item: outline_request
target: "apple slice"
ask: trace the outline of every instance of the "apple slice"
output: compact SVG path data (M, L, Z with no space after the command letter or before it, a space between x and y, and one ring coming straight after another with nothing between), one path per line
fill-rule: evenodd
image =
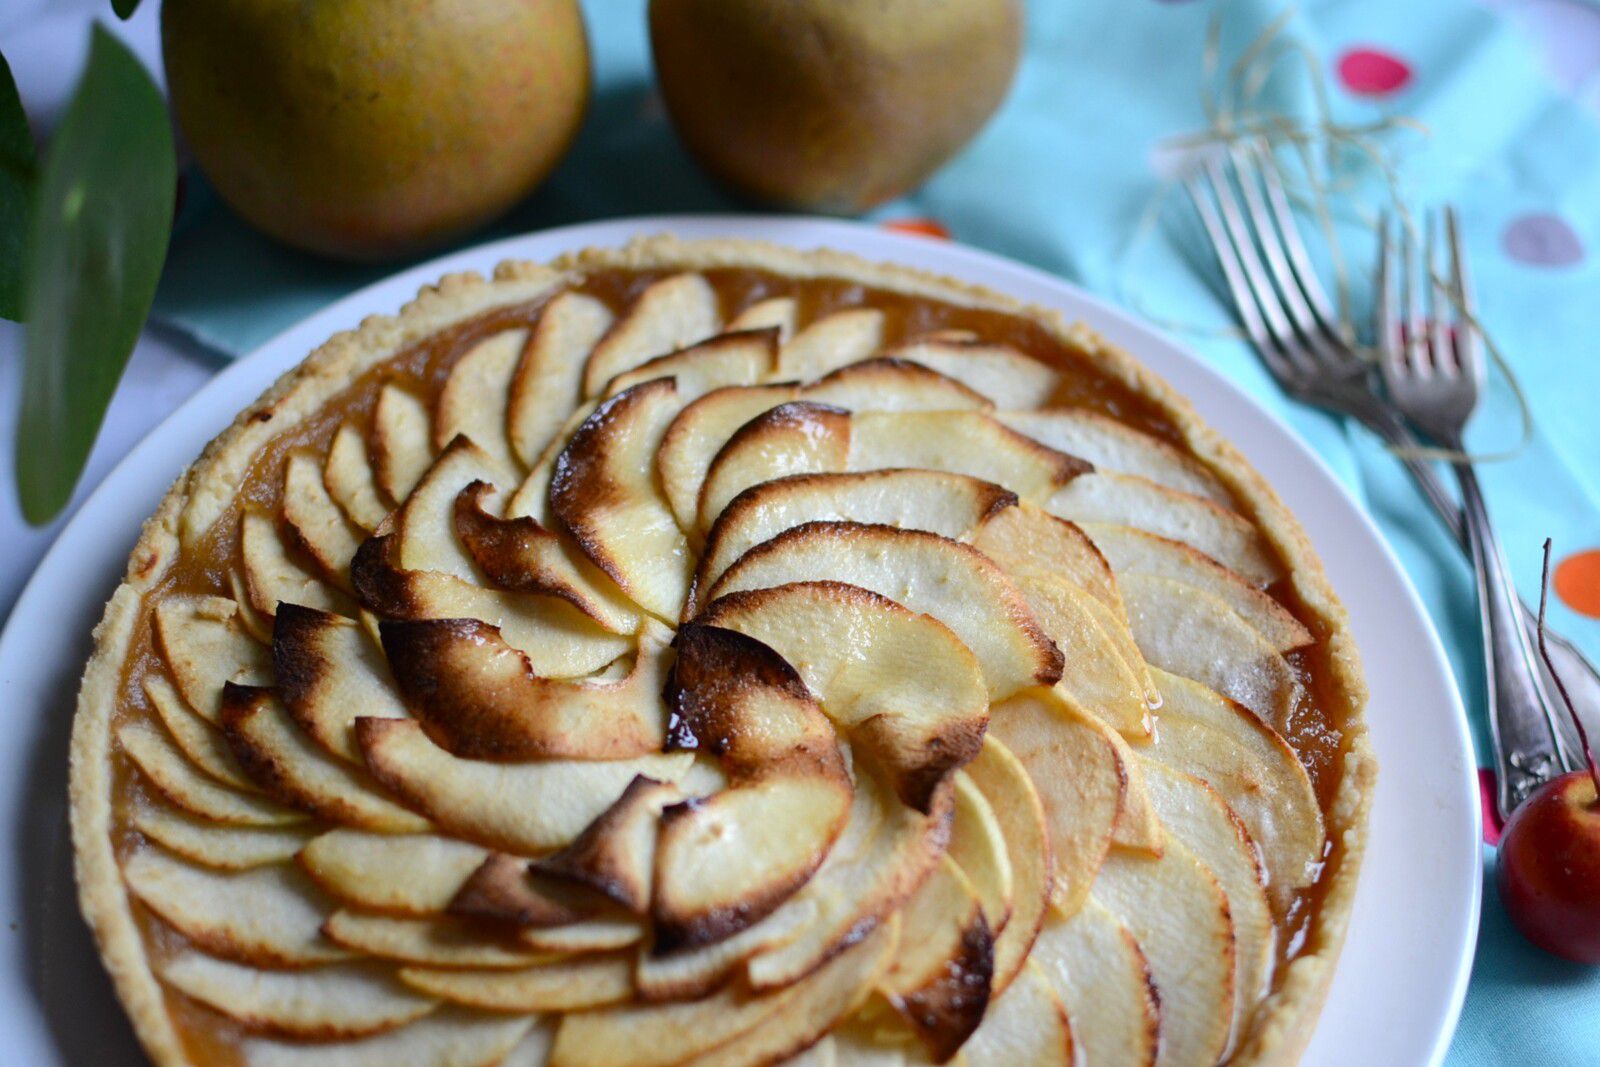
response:
M521 927L560 927L582 922L607 910L606 901L590 889L566 880L552 878L534 871L526 859L496 852L490 853L462 885L450 903L449 910L455 915L489 920Z
M369 532L375 530L389 514L390 508L381 498L365 440L361 432L353 422L347 421L340 425L333 438L322 471L324 484L329 494L352 522Z
M1120 616L1124 612L1112 569L1092 540L1076 524L1052 515L1035 504L1023 503L1014 508L997 509L987 516L971 537L972 544L1009 572L1041 571L1053 574L1070 581Z
M153 673L145 676L143 688L146 697L183 755L196 767L224 785L251 793L260 792L235 758L222 732L188 708L175 689L165 678Z
M978 1028L990 1003L994 941L975 890L957 865L946 855L899 911L902 928L915 935L902 938L878 986L937 1063L948 1061Z
M634 778L613 805L600 815L566 848L534 863L534 871L547 876L566 879L604 895L634 914L643 914L649 909L657 847L657 830L664 808L683 799L683 792L676 786L641 776ZM660 692L659 681L652 691Z
M432 1012L415 1022L380 1035L350 1041L310 1044L249 1036L241 1044L241 1057L247 1067L437 1067L442 1063L455 1067L493 1067L510 1063L508 1056L534 1027L532 1018L485 1014L449 1007Z
M665 621L679 617L692 565L686 540L656 485L652 465L666 429L681 407L675 384L671 379L656 379L634 387L602 403L571 438L557 460L550 488L550 507L588 557L642 607Z
M395 980L387 967L366 963L337 964L291 971L264 970L185 950L158 965L159 976L166 985L257 1032L311 1040L333 1040L363 1037L389 1031L426 1015L438 1006L438 1000L414 992Z
M474 619L436 619L381 623L382 644L401 691L434 742L457 757L481 760L526 760L540 758L619 760L661 751L665 738L665 711L661 698L667 657L666 630L658 627L641 635L636 661L627 677L612 682L539 677L527 656L504 642L496 628Z
M1218 598L1187 584L1147 574L1126 574L1120 582L1134 635L1147 661L1160 669L1197 681L1238 702L1275 727L1284 728L1304 692L1290 665L1265 638Z
M139 833L177 855L196 864L221 870L240 870L288 861L310 840L311 832L297 827L272 828L228 826L193 817L176 808L157 803L146 803L132 810L131 824Z
M507 433L514 452L524 465L531 467L555 437L557 431L582 398L583 369L590 352L613 323L612 313L601 301L581 293L563 292L552 298L540 313L511 384L506 412Z
M185 811L211 821L230 825L258 827L281 826L304 821L302 814L264 797L225 786L197 770L166 735L151 725L135 721L123 725L116 730L118 745L161 796Z
M954 809L951 836L947 854L971 884L982 907L989 930L997 937L1002 933L1011 916L1015 876L1001 823L988 799L966 772L958 772L954 780Z
M560 954L576 954L613 951L638 944L644 938L645 928L642 922L626 918L598 918L552 927L522 927L519 932L519 939L531 948L544 952Z
M272 617L280 603L295 603L341 614L354 615L354 607L348 598L292 558L272 519L259 511L245 510L240 519L240 551L250 605L263 616Z
M699 274L683 273L653 281L643 290L589 354L584 370L583 395L596 397L615 376L659 355L677 350L718 333L720 316L716 290Z
M917 468L963 474L994 482L1030 501L1044 498L1090 469L1083 461L1048 448L1000 424L987 414L973 411L952 412L861 412L852 417L850 471L890 468Z
M354 738L351 726L356 715L396 718L409 717L380 649L360 624L345 617L287 603L277 612L271 644L279 695L295 723L327 751L352 763L362 763Z
M1195 777L1153 761L1144 761L1150 796L1168 832L1198 856L1214 874L1227 897L1236 941L1237 979L1235 986L1234 1031L1229 1043L1236 1041L1256 1003L1268 990L1276 949L1276 931L1256 847L1238 816L1210 787Z
M139 849L123 863L123 875L132 893L149 909L203 951L260 966L291 967L344 960L351 954L321 936L320 925L331 907L326 898L292 865L280 864L229 873L193 865L154 848Z
M389 381L381 390L374 408L369 451L378 486L395 504L405 501L433 461L431 419L425 401L399 385Z
M228 684L223 695L222 728L236 757L251 779L274 799L326 821L379 832L402 833L427 831L429 823L385 796L365 773L329 756L312 744L294 725L286 710L269 689Z
M608 632L561 598L485 589L447 574L402 569L394 564L393 537L374 537L363 545L352 566L352 579L364 606L376 614L391 619L433 619L472 618L496 627L507 644L527 655L534 672L544 677L570 678L593 673L634 649L633 639Z
M810 582L730 594L711 603L698 621L738 631L766 644L792 665L830 718L849 729L859 743L882 763L898 796L919 811L932 811L934 793L950 772L970 760L980 748L989 705L981 668L972 653L947 627L868 590L836 582ZM837 639L844 632L853 636L847 643Z
M517 970L469 970L404 967L398 972L401 980L415 990L475 1009L508 1012L576 1012L626 1001L631 997L632 961L627 953L613 953L550 961Z
M1004 993L993 1001L983 1023L962 1048L967 1067L1009 1067L1023 1063L1039 1067L1074 1067L1078 1062L1074 1028L1061 998L1041 969L1030 962Z
M625 760L599 762L553 760L530 763L501 764L456 758L429 741L418 722L408 720L358 718L356 734L370 769L377 780L449 833L493 847L532 856L567 845L620 795L636 774L671 782L686 772L693 760L693 753L675 753Z
M324 833L310 841L297 856L298 863L318 886L341 902L369 910L404 916L429 916L443 913L462 886L484 860L486 852L482 847L433 834L379 834L341 827Z
M323 576L344 590L349 591L348 569L350 561L365 535L360 527L347 518L326 487L317 459L307 452L295 452L290 456L286 466L282 503L283 515L300 546L317 564Z
M644 1002L689 1001L699 1000L726 986L736 970L753 954L787 943L797 937L814 910L809 905L795 906L792 901L766 918L729 937L697 947L669 953L641 952L637 960L634 980L637 998Z
M802 393L806 400L852 410L907 411L990 410L994 405L985 397L954 378L904 359L874 358L840 367L804 388Z
M603 395L610 397L636 385L656 378L670 377L675 379L681 401L686 403L716 388L752 385L770 375L775 368L778 348L777 330L772 329L723 333L686 348L655 357L618 375L607 384Z
M389 960L435 967L510 968L531 966L546 960L546 955L503 936L502 932L489 925L451 917L403 918L343 909L333 912L322 925L323 934L335 942L357 952Z
M1052 899L1058 912L1069 915L1082 904L1108 851L1127 788L1126 771L1116 747L1090 723L1075 716L1041 690L1020 694L993 709L989 732L1020 760L1042 801L1049 830L1053 868Z
M819 378L831 371L865 358L881 347L884 333L884 313L874 308L851 308L824 315L797 332L782 348L779 355L779 372L784 378L809 381Z
M727 569L707 593L709 601L729 594L802 582L834 580L869 590L943 623L970 649L979 662L991 701L1033 684L1052 684L1062 676L1063 656L1043 630L1021 594L992 561L972 547L934 533L849 522L812 522L792 528L749 550Z
M1225 508L1233 507L1233 496L1219 478L1199 460L1167 442L1133 428L1112 417L1085 408L1057 407L1039 411L1026 410L1002 412L996 416L1006 425L1053 448L1082 458L1101 470L1137 476L1177 491L1205 498ZM1002 405L1021 408L1040 405Z
M1040 932L1031 959L1041 967L1060 996L1073 1023L1073 1034L1087 1064L1155 1065L1159 1046L1161 1010L1148 962L1136 939L1113 913L1091 896L1071 918L1050 917Z
M913 362L953 379L1002 408L1011 409L1031 409L1045 405L1055 393L1061 380L1060 372L1008 345L937 335L923 335L887 350L888 355ZM1045 442L1063 451L1073 451L1051 442Z
M729 332L764 329L777 329L780 340L787 340L795 331L798 313L797 301L792 297L778 296L759 300L738 313L727 325Z
M479 582L479 571L455 531L456 500L468 486L478 483L503 486L516 483L511 471L468 437L456 437L441 451L393 518L395 564L404 570L441 572L471 582Z
M843 470L849 456L851 415L842 409L804 401L792 401L765 411L740 427L719 450L707 470L696 503L697 530L706 531L734 497L751 486L788 475Z
M736 560L748 550L786 530L813 521L844 521L886 525L938 534L956 540L964 540L993 513L1013 507L1016 496L994 484L962 475L920 470L879 470L871 472L792 475L750 487L729 502L710 529L686 609L686 618L694 614L697 599Z
M1084 528L1118 574L1144 574L1182 582L1218 598L1254 628L1281 654L1310 644L1315 640L1311 632L1279 602L1207 556L1185 544L1126 526L1090 523Z
M434 447L441 450L458 436L470 439L502 465L509 467L515 462L507 432L506 416L513 380L529 340L529 331L525 329L502 330L476 342L451 368L436 402L433 430Z
M768 410L799 398L799 389L791 384L781 383L761 386L730 387L714 390L685 406L674 418L662 438L655 462L660 483L676 520L685 532L697 529L700 493L710 467L718 453L739 428Z
M1183 845L1171 839L1159 858L1117 848L1108 855L1095 882L1094 894L1129 930L1145 955L1160 1003L1160 1064L1214 1064L1221 1058L1228 1044L1234 1014L1237 946L1227 898L1212 871Z
M271 684L272 664L267 649L251 638L244 626L236 602L223 597L197 596L164 598L154 609L154 628L157 641L178 688L191 707L213 724L220 718L222 684L231 681L243 684Z
M1270 545L1250 521L1204 498L1173 490L1138 476L1099 471L1073 480L1050 496L1044 506L1053 514L1073 521L1126 525L1187 544L1237 572L1256 585L1264 588L1282 576L1282 570Z

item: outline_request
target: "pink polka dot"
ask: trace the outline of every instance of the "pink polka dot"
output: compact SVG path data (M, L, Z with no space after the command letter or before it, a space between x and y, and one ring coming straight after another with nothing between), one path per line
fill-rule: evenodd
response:
M1527 265L1553 267L1570 266L1581 262L1585 255L1582 240L1568 223L1557 215L1546 213L1529 213L1513 219L1502 233L1501 242L1503 250L1511 259Z
M1410 82L1413 73L1404 61L1385 51L1368 47L1361 47L1346 51L1337 61L1337 73L1342 84L1353 93L1370 96L1383 96L1398 92Z

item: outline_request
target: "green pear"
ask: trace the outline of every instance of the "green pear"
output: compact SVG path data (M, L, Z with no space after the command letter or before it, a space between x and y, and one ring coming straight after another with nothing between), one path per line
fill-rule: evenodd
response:
M381 260L422 250L485 223L524 197L555 167L577 133L589 96L590 60L577 0L166 0L162 12L162 37L169 92L179 125L197 162L225 201L254 226L290 245L342 259Z
M915 188L976 134L1004 98L1019 61L1023 21L1021 0L651 0L650 27L655 61L668 111L685 146L708 172L741 194L780 205L845 213L856 213Z

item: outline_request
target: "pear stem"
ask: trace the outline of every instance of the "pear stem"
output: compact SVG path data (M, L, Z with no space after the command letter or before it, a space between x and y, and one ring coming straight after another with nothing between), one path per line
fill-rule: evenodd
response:
M1536 631L1539 651L1546 667L1557 688L1575 728L1588 771L1596 790L1597 804L1600 804L1600 771L1583 722L1577 712L1565 685L1550 659L1546 643L1546 631L1545 620L1550 578L1550 561L1553 541L1548 537L1544 543L1541 588Z

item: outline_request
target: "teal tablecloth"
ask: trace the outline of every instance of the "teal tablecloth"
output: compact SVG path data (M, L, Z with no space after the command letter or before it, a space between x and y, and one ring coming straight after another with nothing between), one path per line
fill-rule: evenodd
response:
M1600 141L1595 117L1550 86L1528 42L1487 11L1456 0L1304 3L1286 31L1321 58L1338 116L1352 122L1405 113L1433 131L1425 144L1407 133L1406 185L1415 202L1450 201L1460 205L1483 316L1529 394L1536 426L1531 445L1513 460L1484 468L1489 498L1524 594L1536 596L1539 545L1553 535L1561 559L1600 546ZM1199 99L1204 35L1214 4L1125 0L1040 0L1030 6L1026 60L1008 101L986 131L922 190L875 213L877 219L929 218L964 242L1016 257L1161 317L1202 327L1185 339L1304 435L1378 520L1427 602L1461 679L1481 753L1487 752L1474 596L1467 569L1392 459L1363 431L1283 399L1245 346L1216 334L1228 314L1187 253L1159 230L1128 262L1128 242L1160 180L1160 141L1204 125ZM576 150L547 185L494 231L498 235L627 214L741 210L701 176L676 143L654 91L641 0L592 0L587 4L596 62L596 100ZM386 272L322 263L275 247L233 220L196 180L191 185L156 314L225 353L241 353L333 298ZM1555 1065L1600 1063L1600 972L1562 964L1528 947L1508 925L1490 880L1471 991L1449 1061L1454 1067L1541 1062ZM1600 566L1566 570L1568 600L1553 607L1553 620L1593 656L1600 656L1600 623L1576 608L1600 614ZM1233 55L1282 10L1266 0L1228 4L1222 54ZM1515 411L1501 383L1478 427L1480 448L1516 439ZM1274 106L1307 115L1312 99L1305 80L1285 76L1268 85Z

